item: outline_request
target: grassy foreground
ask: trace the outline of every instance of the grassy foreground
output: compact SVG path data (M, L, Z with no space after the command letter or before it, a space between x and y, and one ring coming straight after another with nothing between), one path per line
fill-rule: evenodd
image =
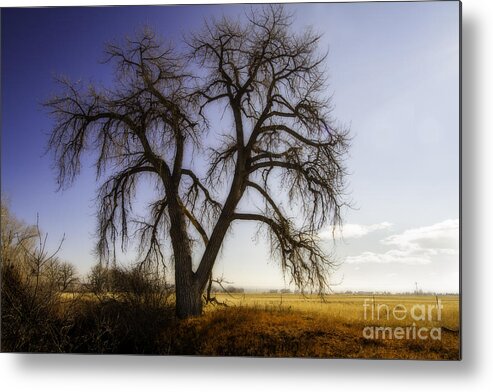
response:
M220 300L228 301L230 306L221 309L209 307L203 317L177 322L173 331L164 331L160 344L162 348L169 347L169 351L162 354L181 354L282 357L421 359L459 359L459 318L458 297L445 297L439 298L443 305L441 320L417 322L410 316L402 320L392 320L392 313L387 314L385 304L390 308L400 304L410 310L414 304L427 306L436 303L436 297L389 296L375 297L375 311L381 304L379 318L370 319L370 307L365 321L363 305L366 297L343 295L330 295L324 303L317 297L305 297L294 295L270 295L247 294L233 297L220 296ZM368 339L363 336L363 329L368 326L401 327L411 326L415 322L419 328L423 326L441 328L440 340L414 338L392 339Z
M174 316L173 301L135 299L112 295L97 298L91 294L79 295L65 294L49 308L18 320L2 317L2 351L43 352L103 353L171 355L294 357L337 358L362 358L459 360L459 302L457 296L436 297L412 296L379 296L329 295L323 302L317 296L242 294L232 297L222 294L216 298L228 306L207 305L203 316L181 321ZM398 339L393 336L364 337L364 329L373 327L405 328L414 325L418 328L440 328L440 339L421 339L411 336ZM424 309L431 305L432 320L415 321L410 312L414 305ZM439 321L435 309L438 299L443 306ZM400 320L395 319L392 309L401 306ZM402 307L406 308L407 316L402 318ZM19 303L13 309L31 305ZM24 298L21 294L14 298Z

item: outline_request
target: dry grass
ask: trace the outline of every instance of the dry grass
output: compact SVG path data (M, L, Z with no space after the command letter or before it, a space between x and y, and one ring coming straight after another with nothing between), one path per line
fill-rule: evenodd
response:
M380 316L365 320L363 304L369 303L367 319L373 306L373 297L346 295L329 295L322 302L318 296L283 295L275 294L217 295L218 300L228 303L227 307L207 305L203 316L186 320L177 320L174 316L172 298L152 302L113 294L103 295L65 293L57 296L56 305L48 312L36 316L23 312L29 321L4 318L12 312L2 312L2 351L117 353L180 355L346 358L429 359L459 359L459 300L457 296L438 297L443 304L442 319L416 322L417 326L442 327L441 340L400 339L367 339L362 335L365 326L406 327L415 322L409 315L401 321L387 315L385 305L392 309L401 303L409 312L413 305L421 304L426 306L436 304L436 297L414 296L375 296L375 310L380 305ZM13 299L21 300L25 297L17 290ZM11 285L19 289L23 285ZM39 331L51 331L42 335Z
M459 359L459 332L458 297L441 297L444 306L442 321L417 322L409 316L403 320L382 320L365 321L363 317L363 304L366 297L350 296L329 296L324 303L316 296L305 298L295 295L284 295L281 301L280 295L265 295L247 294L228 299L230 306L226 308L217 308L209 307L203 317L177 322L173 327L173 332L165 330L159 345L165 350L161 354L188 354L234 356L297 357L343 358L427 359L431 360L442 359L455 360ZM411 325L414 321L418 327L427 326L442 327L440 340L412 338L408 339L366 339L363 335L363 328L368 325L403 327ZM415 304L432 304L436 301L435 297L387 296L374 298L377 305L384 303L390 306L402 304L409 309Z
M270 310L286 310L297 311L327 318L330 322L340 322L369 325L382 325L382 321L388 326L404 326L411 325L414 321L410 314L411 308L415 305L424 305L427 312L430 306L436 306L437 298L443 307L440 321L437 320L436 307L432 311L433 320L420 322L420 326L438 326L457 331L460 323L459 310L459 296L437 296L385 295L378 296L364 295L350 295L340 294L328 295L323 299L316 295L309 295L305 296L294 294L238 294L230 295L217 293L216 298L221 302L231 307L243 307ZM392 310L398 305L403 305L408 311L406 318L401 321L397 320L393 317ZM365 323L364 305L366 300L367 306L367 314ZM372 322L372 308L374 317ZM213 310L214 306L207 309ZM375 305L373 309L373 301Z

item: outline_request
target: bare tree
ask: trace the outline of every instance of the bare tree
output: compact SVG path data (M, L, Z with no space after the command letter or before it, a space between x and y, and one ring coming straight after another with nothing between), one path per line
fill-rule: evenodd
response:
M318 244L316 233L325 224L337 224L340 219L344 175L343 158L347 148L347 132L336 128L330 116L330 103L326 95L324 56L318 53L319 36L310 33L296 34L291 29L292 18L277 6L259 9L249 15L246 24L223 19L206 24L202 32L192 35L188 41L188 53L180 53L169 45L162 45L151 31L144 31L137 39L107 46L107 52L116 69L116 85L111 89L81 86L63 80L64 92L46 103L56 120L49 144L54 152L61 186L69 184L79 172L82 152L91 150L97 153L97 175L109 177L99 190L99 255L105 260L115 256L116 241L124 251L132 234L138 236L142 262L164 261L164 243L170 242L175 273L176 309L178 317L198 315L202 310L202 294L210 278L214 264L226 234L234 221L255 221L268 231L273 253L280 261L283 270L298 286L311 285L323 290L328 284L328 273L334 264ZM218 105L234 119L227 133L209 157L208 171L202 175L193 166L189 155L204 152L206 146L201 142L208 128L207 108ZM148 217L136 219L132 214L132 206L139 180L148 177L154 181L156 197L150 208ZM240 210L240 200L251 195L264 201L260 209ZM196 234L200 237L202 252L192 251ZM286 197L282 199L276 190L284 190ZM282 201L293 207L289 213Z
M59 287L60 291L64 292L73 289L75 284L78 282L77 271L75 267L71 264L67 262L61 262L59 265L58 277Z
M35 248L37 232L35 226L29 226L18 220L11 212L9 208L9 204L2 194L1 202L0 237L0 246L2 263L8 264L12 263L16 264L20 267L21 262L25 257L25 249L32 250Z

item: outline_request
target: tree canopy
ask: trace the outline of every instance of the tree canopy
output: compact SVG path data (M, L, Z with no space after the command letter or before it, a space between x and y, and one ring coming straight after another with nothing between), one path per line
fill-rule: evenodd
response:
M45 103L55 120L48 147L53 151L60 187L69 185L79 173L84 152L95 154L97 177L106 179L98 192L98 253L103 261L114 257L117 243L125 250L131 238L138 237L141 263L169 261L174 265L178 316L185 317L201 312L201 297L228 229L234 221L254 221L268 233L273 257L279 260L283 270L297 286L316 286L321 290L327 288L329 272L334 263L319 244L317 233L324 225L338 225L344 198L345 177L344 158L348 148L348 130L337 127L332 117L326 77L326 54L319 51L320 36L310 31L297 33L292 29L293 16L287 14L282 6L271 6L247 15L243 21L224 18L206 22L203 29L190 35L182 46L165 45L149 28L124 42L106 45L107 61L115 68L115 83L109 87L86 86L61 79L62 91ZM132 210L138 187L153 183L157 197L150 206L147 217L136 217ZM221 126L227 130L211 151L206 142L218 130L211 130L210 108L228 113L232 121ZM240 201L250 195L263 201L259 207L240 208ZM208 165L203 173L192 164L191 151ZM192 252L194 234L202 240L201 252ZM163 246L171 243L171 254L166 256Z

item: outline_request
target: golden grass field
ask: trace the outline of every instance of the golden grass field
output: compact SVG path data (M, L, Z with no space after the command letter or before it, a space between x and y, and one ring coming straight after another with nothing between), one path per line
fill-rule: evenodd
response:
M176 332L178 341L193 341L193 352L187 344L182 349L175 347L170 353L210 355L242 355L279 357L372 358L399 359L460 359L459 323L459 296L416 296L388 295L384 296L328 295L322 300L317 295L305 296L292 294L235 294L231 296L226 294L216 294L217 299L229 306L207 305L204 317L179 322ZM416 328L440 328L440 339L432 339L428 334L426 339L420 339L410 331L407 338L374 338L370 339L363 336L363 328L370 326L400 328L412 327L414 322ZM421 308L426 311L426 320L415 320L410 313L413 306L417 306L414 315L421 316ZM391 310L398 306L401 313L397 313L402 320L395 319ZM440 321L436 309L438 298L442 307ZM365 298L367 305L367 320L364 311ZM403 318L403 307L407 309L407 317ZM374 312L371 318L372 307Z
M371 318L371 313L374 301L374 322L381 325L380 321L385 321L387 325L408 325L414 321L410 315L401 321L392 318L392 309L397 305L404 305L409 311L413 305L435 306L438 298L443 307L441 321L437 320L435 307L432 310L433 320L427 320L419 325L441 326L453 330L458 330L460 321L459 312L459 296L437 296L389 295L366 295L336 294L328 295L321 299L319 295L279 294L229 294L222 293L216 295L217 300L231 307L244 307L268 310L291 310L324 317L332 321L351 323L360 323L364 321L364 304L366 299L367 307L367 320ZM214 309L210 305L207 310Z

